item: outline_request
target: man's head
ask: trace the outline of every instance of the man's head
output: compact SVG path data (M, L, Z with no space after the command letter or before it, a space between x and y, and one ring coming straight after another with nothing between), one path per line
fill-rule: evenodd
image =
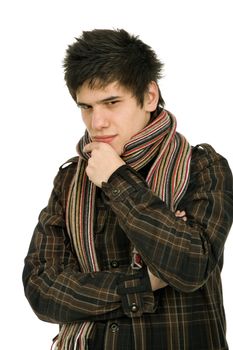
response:
M136 99L129 90L116 82L108 84L105 88L92 88L85 82L76 94L77 105L80 107L83 121L90 136L92 142L101 142L108 143L116 152L119 156L124 153L125 146L129 140L143 129L149 124L151 113L155 110L158 103L158 88L155 82L151 82L148 87L148 91L145 93L143 107L139 106Z
M157 82L161 75L162 64L158 59L154 51L135 36L131 35L124 30L105 30L97 29L92 31L84 31L81 37L77 38L75 43L68 47L64 61L65 79L67 85L72 96L75 101L77 92L85 83L91 88L104 88L111 83L116 82L122 87L128 90L136 99L138 104L143 107L144 97L149 85L152 81ZM164 102L159 89L159 96L158 105L163 106Z

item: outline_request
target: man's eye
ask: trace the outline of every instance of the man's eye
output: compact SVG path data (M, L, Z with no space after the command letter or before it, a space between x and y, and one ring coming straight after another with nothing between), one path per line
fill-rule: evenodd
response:
M83 110L87 110L91 108L90 106L86 105L78 105L79 108Z
M117 100L113 100L115 101L110 101L105 104L109 105L113 105L118 103L120 101Z

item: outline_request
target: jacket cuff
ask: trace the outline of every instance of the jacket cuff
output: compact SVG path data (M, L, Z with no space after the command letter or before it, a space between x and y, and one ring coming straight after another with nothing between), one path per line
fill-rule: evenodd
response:
M123 165L114 172L110 177L107 183L103 182L102 185L103 197L106 202L111 201L122 201L130 195L134 197L139 195L140 191L145 191L148 187L147 183L141 175L131 167L127 165Z
M118 282L117 293L121 296L122 304L123 311L125 315L132 318L141 316L145 313L152 313L156 310L158 302L156 300L153 292L151 286L148 274L146 268L142 268L140 271L136 272L132 270L131 274L124 276L119 276Z

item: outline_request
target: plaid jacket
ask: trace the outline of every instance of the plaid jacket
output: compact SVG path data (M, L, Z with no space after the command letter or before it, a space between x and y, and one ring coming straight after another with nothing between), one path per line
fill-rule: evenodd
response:
M79 262L66 231L65 214L66 201L70 183L76 171L77 158L72 159L70 166L61 167L54 181L54 187L48 205L40 214L25 261L23 279L26 295L34 311L41 320L60 324L90 320L96 322L89 340L89 349L102 350L153 350L213 350L228 349L226 338L226 328L220 275L223 263L223 254L224 244L232 223L233 209L233 188L232 175L226 160L218 154L208 145L193 148L192 154L190 179L188 188L177 209L186 211L188 219L187 223L177 218L162 201L151 192L142 176L129 167L124 166L117 170L98 192L96 200L95 231L95 246L101 271L94 273L80 273ZM169 285L152 293L146 267L136 271L131 268L132 247L136 247L147 267Z

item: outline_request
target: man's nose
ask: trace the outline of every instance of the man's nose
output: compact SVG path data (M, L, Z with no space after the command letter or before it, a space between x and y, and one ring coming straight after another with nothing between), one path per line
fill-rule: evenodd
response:
M92 115L92 128L98 130L108 126L109 124L108 118L105 111L101 108L97 107L98 108L93 108Z

